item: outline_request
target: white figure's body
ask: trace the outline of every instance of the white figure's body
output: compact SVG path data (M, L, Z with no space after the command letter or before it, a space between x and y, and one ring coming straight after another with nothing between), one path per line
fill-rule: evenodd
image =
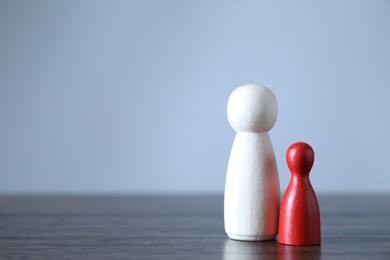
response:
M255 85L244 85L233 91L229 98L227 113L230 124L237 132L232 148L228 165L225 189L224 207L225 231L231 239L253 241L272 240L276 237L278 230L280 195L280 190L277 166L272 145L268 132L276 122L277 114L277 101L272 92L266 87Z

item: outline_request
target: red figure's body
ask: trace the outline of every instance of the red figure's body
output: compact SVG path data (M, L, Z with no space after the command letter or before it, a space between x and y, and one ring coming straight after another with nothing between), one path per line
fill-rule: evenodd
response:
M280 212L279 227L278 242L283 244L292 245L317 245L321 243L321 237L320 214L318 202L316 196L309 179L309 174L314 162L314 152L310 145L302 142L298 142L290 146L287 151L286 158L288 166L291 172L291 179L283 198L281 205Z

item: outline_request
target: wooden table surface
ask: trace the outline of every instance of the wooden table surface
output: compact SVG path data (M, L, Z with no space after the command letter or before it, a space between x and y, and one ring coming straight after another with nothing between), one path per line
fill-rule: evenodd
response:
M322 246L299 247L279 245L276 241L262 242L241 242L228 239L224 232L223 221L223 196L192 196L183 196L0 196L0 259L57 259L61 258L82 259L220 259L380 259L390 259L390 196L382 195L318 195L321 211L322 237Z

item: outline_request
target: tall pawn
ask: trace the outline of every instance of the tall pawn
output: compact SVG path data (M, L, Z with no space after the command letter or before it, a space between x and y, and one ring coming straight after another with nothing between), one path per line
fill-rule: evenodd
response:
M314 189L313 189L309 179L309 174L314 162L314 152L311 146L303 142L298 142L291 145L288 149L286 155L287 164L291 172L291 179L283 198L280 211L279 227L278 242L282 244L299 246L312 245L319 245L321 241L320 211L319 206Z
M229 160L225 188L224 209L225 230L230 239L251 241L272 240L276 237L278 228L280 192L278 172L272 145L268 132L275 124L277 117L277 102L275 96L268 88L257 85L244 85L233 91L228 100L227 113L229 121L233 129L237 131L233 144Z

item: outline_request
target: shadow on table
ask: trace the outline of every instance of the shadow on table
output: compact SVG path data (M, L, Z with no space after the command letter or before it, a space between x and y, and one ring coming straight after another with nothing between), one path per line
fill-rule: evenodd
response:
M321 259L321 246L290 246L279 244L275 241L257 242L248 242L238 241L227 239L224 246L224 260L242 260L267 259L290 260L296 260L307 259L316 260Z

